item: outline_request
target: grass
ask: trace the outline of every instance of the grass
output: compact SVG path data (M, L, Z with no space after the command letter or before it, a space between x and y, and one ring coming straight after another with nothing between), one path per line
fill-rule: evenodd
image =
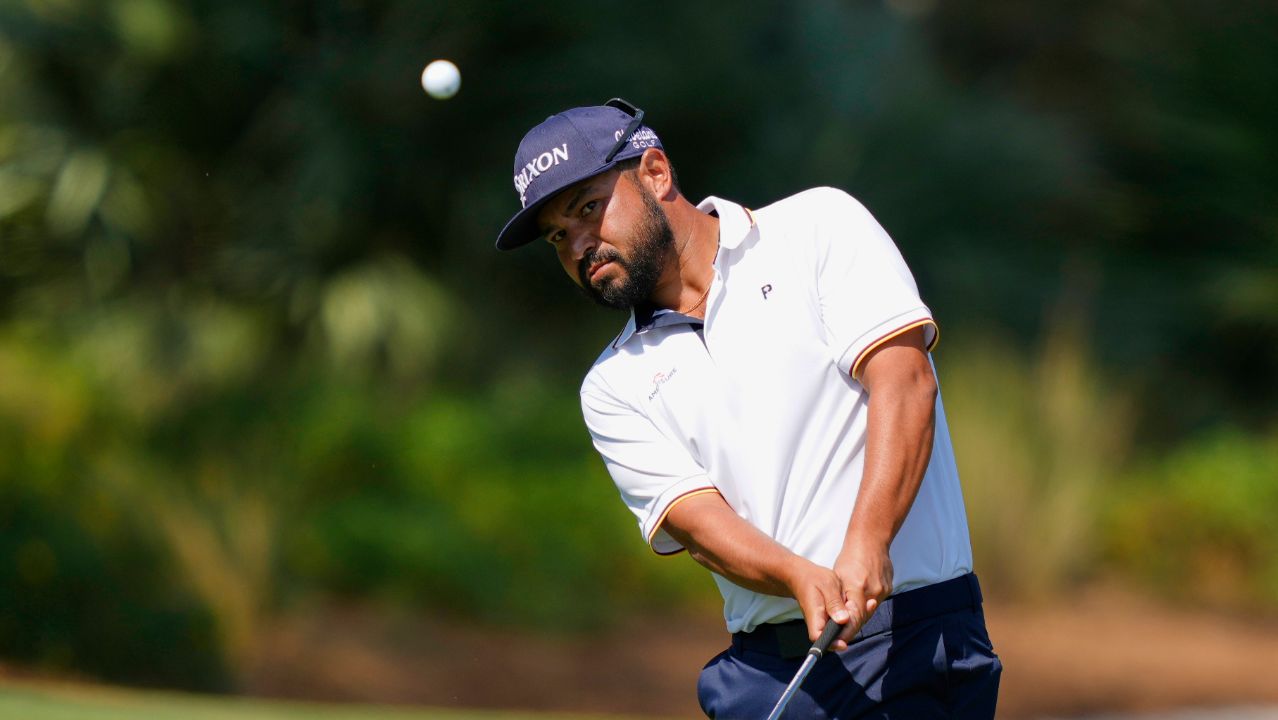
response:
M304 718L319 720L624 720L618 716L490 711L468 711L347 704L326 704L242 699L94 686L47 683L26 684L4 679L0 681L0 719L45 720L133 720L144 717L150 720L300 720Z

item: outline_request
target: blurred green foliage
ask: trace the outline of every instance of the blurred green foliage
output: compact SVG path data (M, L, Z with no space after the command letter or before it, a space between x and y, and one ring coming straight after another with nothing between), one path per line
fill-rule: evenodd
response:
M1150 585L1176 597L1212 605L1227 605L1250 610L1278 607L1278 535L1275 531L1275 511L1278 507L1278 434L1259 439L1230 429L1222 429L1185 444L1166 456L1146 459L1135 473L1133 480L1106 497L1104 538L1110 567L1148 581Z
M1132 433L1130 400L1116 391L1094 362L1076 320L1060 320L1036 353L1023 353L994 338L937 351L938 371L967 506L976 567L991 595L1044 601L1064 587L1095 573L1098 505L1106 498L1130 452Z
M207 688L224 687L228 678L212 610L175 578L169 553L149 532L153 520L124 487L106 482L95 470L95 460L108 459L120 439L111 430L112 412L95 403L97 393L86 379L87 372L70 357L11 336L0 339L0 422L6 430L0 436L0 641L7 657L36 662L44 668L83 672L130 682L186 685Z
M623 318L583 303L544 248L499 255L490 244L516 203L507 172L520 135L552 111L623 95L646 109L694 199L711 192L757 206L814 184L838 185L864 200L898 241L947 337L937 357L968 494L979 567L1000 591L1028 597L1111 568L1180 591L1187 573L1215 572L1211 602L1275 602L1271 519L1278 337L1278 98L1267 85L1278 69L1278 5L1252 0L1219 7L1195 3L958 1L683 3L494 2L170 0L6 0L0 3L0 656L122 681L225 688L253 659L261 625L311 596L350 597L493 621L580 629L632 608L705 603L711 585L689 560L654 561L589 446L576 406L575 384ZM421 66L438 56L459 62L464 89L446 104L427 99L416 83Z
M7 337L0 345L0 368L8 381L0 395L0 421L13 430L0 461L0 518L4 523L0 570L0 634L7 654L52 668L74 668L116 680L216 688L227 681L223 659L233 670L253 662L263 621L289 604L319 593L415 606L486 622L583 631L619 614L657 603L684 605L705 598L711 587L694 564L654 560L581 431L576 397L527 382L500 382L469 396L446 391L404 399L392 389L327 368L302 373L282 383L255 378L178 407L158 401L137 404L138 393L171 399L173 389L147 391L144 377L121 383L117 373L95 373L91 354ZM205 370L149 379L154 382L212 383Z

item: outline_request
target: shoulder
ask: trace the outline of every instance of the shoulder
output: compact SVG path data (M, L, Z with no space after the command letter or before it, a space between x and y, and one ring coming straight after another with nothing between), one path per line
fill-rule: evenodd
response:
M864 206L848 193L838 188L823 186L805 190L777 201L756 211L761 217L782 218L789 218L797 216L818 220L826 214L837 215L849 212L865 212Z
M758 210L755 214L761 235L769 239L763 244L777 244L796 251L811 261L818 261L826 256L831 245L842 245L849 248L858 246L880 227L868 210L855 198L841 189L825 186L808 189L777 201Z
M600 398L617 398L618 394L613 389L617 384L619 374L624 372L625 359L622 352L622 342L630 331L628 327L615 337L611 338L594 361L584 377L579 390L583 400L589 396Z
M790 243L813 244L818 248L833 239L858 234L863 229L878 226L871 214L857 199L841 189L823 186L809 189L784 198L756 211L757 222L762 234L769 236L784 236Z

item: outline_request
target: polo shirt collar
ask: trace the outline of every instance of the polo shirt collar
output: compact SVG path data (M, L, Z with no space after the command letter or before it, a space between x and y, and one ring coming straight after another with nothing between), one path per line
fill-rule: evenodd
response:
M734 202L713 196L709 196L696 206L700 211L717 214L720 223L719 230L719 244L721 249L733 250L739 247L754 225L753 216L747 209Z
M713 196L708 196L697 205L697 209L703 212L716 214L719 219L719 244L721 251L715 261L716 267L723 256L722 249L733 250L739 247L754 225L754 219L749 210L734 202ZM613 349L619 348L638 332L642 332L653 327L684 322L700 324L702 321L670 311L647 309L631 310L629 319L625 327L612 344Z
M703 320L674 311L667 308L655 308L649 307L633 309L626 327L613 343L614 349L618 348L636 334L641 334L649 330L661 327L684 324L699 328L705 324Z

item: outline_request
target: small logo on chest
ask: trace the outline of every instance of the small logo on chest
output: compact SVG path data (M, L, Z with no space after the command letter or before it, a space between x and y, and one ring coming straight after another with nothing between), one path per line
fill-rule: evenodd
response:
M654 375L652 380L653 386L651 391L648 396L648 400L653 400L660 390L661 386L674 377L677 372L677 367L667 372L659 372Z
M768 300L768 295L772 292L773 288L771 284L765 284L760 288L764 300Z

